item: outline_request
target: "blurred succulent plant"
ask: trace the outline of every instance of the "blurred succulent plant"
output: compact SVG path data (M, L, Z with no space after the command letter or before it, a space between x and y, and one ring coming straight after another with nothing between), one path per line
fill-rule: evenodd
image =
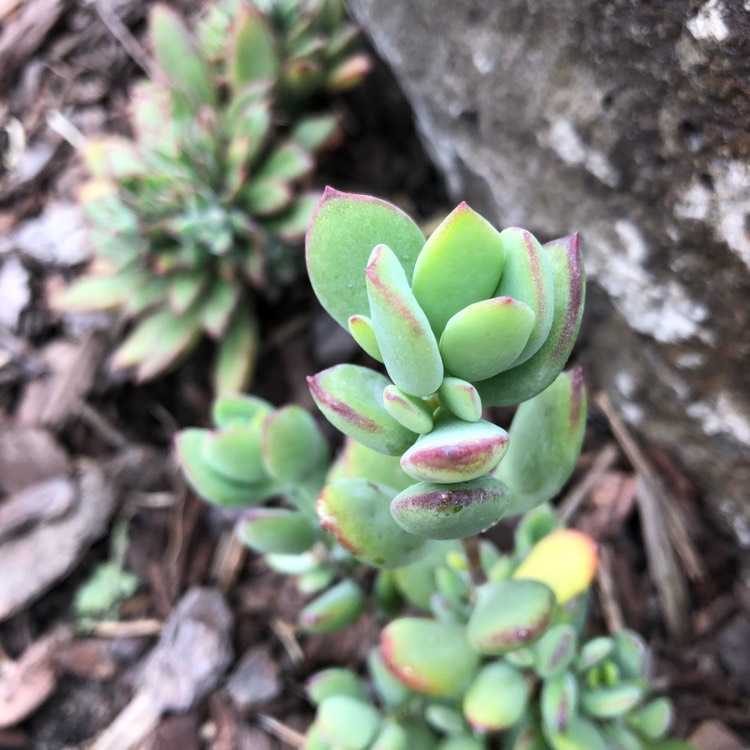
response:
M273 72L279 95L286 106L294 109L306 98L319 92L336 93L355 87L370 70L371 60L366 54L351 51L358 37L358 29L347 20L344 4L341 0L249 0L250 4L263 15L266 24L253 30L252 35L254 64ZM217 56L223 50L231 24L231 19L239 10L242 0L227 0L210 8L201 30L201 38L206 49Z
M467 572L468 563L460 549L441 550L439 557L397 571L396 584L401 594L420 609L427 598L432 617L412 616L393 620L382 630L380 645L371 652L368 664L370 689L355 672L332 668L311 677L307 693L318 710L304 746L309 750L330 750L343 747L363 750L486 750L500 747L510 750L680 750L688 745L665 738L672 720L672 706L666 698L651 696L646 645L638 635L628 630L582 642L581 629L588 591L597 566L596 544L584 534L559 528L552 511L543 506L525 516L516 533L516 553L504 556L489 542L482 543L482 567L488 581L475 589Z
M317 152L334 140L339 125L332 114L309 115L309 95L324 88L334 91L359 82L367 69L363 58L348 53L355 32L344 20L338 3L268 3L267 16L247 1L233 0L210 7L192 34L174 12L162 4L152 8L149 24L155 62L153 79L135 86L130 110L135 139L108 137L88 143L83 152L93 179L82 187L81 199L92 226L91 240L98 257L88 275L68 289L57 303L65 310L120 309L138 322L112 359L115 367L133 367L139 381L164 373L205 334L219 342L214 381L218 392L237 392L247 384L255 361L258 334L253 299L258 292L271 293L294 280L299 269L298 247L319 195L307 191ZM296 69L312 71L303 85L293 86Z

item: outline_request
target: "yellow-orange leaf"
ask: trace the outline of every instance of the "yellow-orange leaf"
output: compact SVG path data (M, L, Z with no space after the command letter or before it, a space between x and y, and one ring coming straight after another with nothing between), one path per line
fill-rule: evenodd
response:
M570 529L564 529L552 533L540 540L513 574L513 579L524 579L541 581L554 591L558 604L563 604L584 591L589 587L596 573L599 559L598 549L595 540L582 532Z

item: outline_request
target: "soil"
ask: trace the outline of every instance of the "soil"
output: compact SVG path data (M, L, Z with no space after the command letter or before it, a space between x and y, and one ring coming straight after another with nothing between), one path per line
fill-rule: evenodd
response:
M144 748L276 749L296 746L313 713L303 696L305 678L323 666L344 665L359 669L380 625L368 618L336 636L306 637L293 627L303 599L289 580L269 570L258 557L231 544L231 515L204 506L186 490L170 456L171 438L179 428L207 424L211 400L206 347L162 380L138 386L107 369L107 357L118 334L118 324L92 317L65 322L50 311L49 296L81 269L80 257L61 255L59 242L48 256L18 248L18 231L29 219L43 220L42 237L59 236L59 206L72 203L84 172L69 141L103 132L125 132L128 85L143 72L145 0L81 3L59 0L0 0L0 295L0 492L0 559L10 560L17 575L0 598L0 748L55 750L87 747L107 730L157 668L173 670L176 685L195 686L199 701L152 686L147 698L164 710L138 746ZM671 457L657 448L635 453L605 403L593 408L582 459L561 502L572 524L596 536L604 552L602 574L592 604L591 633L623 624L642 633L654 651L655 684L676 702L676 735L690 737L700 749L741 747L750 740L750 591L738 577L732 545L712 525L693 487ZM411 112L388 71L379 62L363 86L334 102L345 123L347 138L322 166L320 182L388 198L426 221L451 208L439 176L419 144ZM337 337L302 282L276 300L261 301L262 350L252 391L278 405L291 401L312 405L303 377L335 362L358 357L352 344ZM74 610L76 594L101 563L111 559L117 538L124 538L124 566L142 582L103 626L77 622ZM664 562L654 558L647 526L663 522L666 497L686 534L674 564L685 579L684 599L676 603L677 620L665 616ZM195 622L201 645L215 642L214 650L197 647L175 623ZM644 503L643 475L657 488L655 504ZM509 543L511 527L502 523L492 534L501 546ZM58 481L42 498L27 488ZM16 285L3 286L8 267L21 276ZM184 0L178 9L193 12L194 0Z

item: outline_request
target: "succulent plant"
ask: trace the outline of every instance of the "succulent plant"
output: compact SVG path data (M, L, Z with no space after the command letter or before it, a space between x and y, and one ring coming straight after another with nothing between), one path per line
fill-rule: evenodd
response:
M596 544L582 533L559 528L551 510L543 508L525 516L516 534L516 553L505 557L487 541L482 544L483 570L489 580L474 590L466 571L469 563L459 550L442 551L442 561L431 561L431 617L405 617L393 620L383 629L379 646L372 651L368 664L370 688L353 672L336 668L313 676L308 684L308 695L319 711L308 735L306 748L323 750L345 746L355 718L365 705L369 709L367 739L355 746L368 750L404 750L413 746L430 750L612 750L686 748L687 744L665 739L672 721L672 706L666 698L652 696L648 677L648 649L640 636L628 630L583 641L576 619L584 607L597 565ZM423 594L410 590L416 579L401 578L403 593L414 604ZM518 552L545 527L548 531L524 554ZM569 559L577 562L560 568L559 561Z
M331 143L339 127L332 114L310 114L309 96L317 91L356 84L367 70L362 58L348 53L355 31L344 21L339 3L278 2L269 4L266 17L257 7L241 0L232 0L209 8L193 35L174 12L161 4L151 8L149 27L155 61L152 79L135 85L130 111L135 140L109 136L86 144L83 155L93 178L81 189L81 200L92 227L91 239L98 258L87 275L63 294L57 305L67 310L119 309L136 321L133 330L113 356L113 366L134 369L137 380L147 380L165 371L206 335L218 342L214 381L218 392L239 392L249 380L256 357L258 330L253 301L258 293L273 294L296 277L299 269L299 245L319 195L308 190L317 151Z
M393 498L390 510L396 522L412 535L434 539L463 538L489 528L507 512L520 513L555 495L571 472L580 448L587 409L580 373L559 376L576 338L584 303L584 276L577 234L542 246L528 231L517 229L498 230L463 202L425 239L417 224L395 207L379 199L327 190L307 231L307 269L318 299L333 318L350 332L366 353L384 364L387 377L369 368L347 364L334 366L308 379L312 396L325 416L342 432L376 451L399 457L404 472L417 481ZM524 402L509 433L481 417L483 406L515 405Z

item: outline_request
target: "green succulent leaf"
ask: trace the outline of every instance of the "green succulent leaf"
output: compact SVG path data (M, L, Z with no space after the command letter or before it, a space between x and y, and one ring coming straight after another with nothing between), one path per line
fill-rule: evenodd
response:
M167 6L159 4L152 8L149 19L149 26L154 54L158 65L174 86L185 96L192 105L205 105L214 106L216 102L216 91L208 68L187 29L178 14Z
M424 237L418 226L404 213L391 204L368 196L343 193L327 188L312 219L307 235L306 250L308 273L315 293L324 308L342 327L347 328L349 317L356 314L370 315L364 272L373 249L377 244L385 244L393 250L410 281L416 259L424 243Z
M565 365L575 343L582 317L585 298L585 278L578 234L545 244L544 248L551 266L554 304L552 326L546 339L536 353L524 362L478 384L477 388L485 405L505 406L518 404L531 398L542 391L554 381Z
M204 456L205 445L210 433L206 430L194 429L180 431L175 440L175 449L179 464L188 482L197 494L210 503L227 507L248 507L273 495L274 487L268 484L253 485L234 481L220 474L210 467Z
M494 296L509 297L526 304L534 315L534 323L526 345L517 360L519 364L530 358L542 345L548 336L553 322L554 308L554 287L552 270L547 252L528 231L511 228L503 231L500 236L502 241L505 260L502 277Z
M316 722L321 739L337 750L366 750L374 738L381 724L381 719L376 709L366 703L347 695L332 695L324 700L319 707Z
M439 484L424 482L417 483L398 494L391 504L391 513L396 522L409 533L419 537L442 540L462 538L482 532L498 522L508 507L507 487L488 476L469 481L452 484Z
M219 397L213 402L211 417L213 422L219 430L242 428L259 427L267 415L273 411L273 406L265 400L255 396L245 395L224 395Z
M423 434L430 432L433 426L433 408L430 403L422 399L408 395L394 385L388 385L383 392L383 402L386 409L391 416L410 431Z
M501 428L487 421L464 422L447 413L437 415L434 428L427 434L420 436L411 448L403 454L401 465L406 473L418 480L436 483L455 483L479 478L496 468L508 449L508 434Z
M446 375L438 391L438 395L441 403L447 410L460 419L467 422L478 422L482 415L482 403L476 388L469 382Z
M509 297L496 297L471 304L458 312L447 322L440 340L440 351L447 371L457 377L473 382L484 380L510 368L520 355L524 348L534 325L534 314L526 304Z
M111 276L85 276L78 280L55 299L55 308L71 311L109 310L119 308L133 291L135 278L130 274L119 274Z
M367 692L363 681L351 670L340 668L329 668L315 674L306 682L305 689L310 701L317 706L329 697L335 695L344 695L365 702L367 698Z
M288 206L293 198L289 183L279 179L269 177L264 180L258 179L249 183L243 191L243 200L247 201L247 206L252 214L261 217L279 212Z
M577 648L577 633L573 626L566 624L559 624L550 628L535 645L534 649L535 655L535 668L540 677L544 679L558 676L567 670L576 656Z
M648 655L648 648L642 636L631 630L623 629L613 635L614 645L612 658L618 666L623 677L627 679L634 679L644 676L646 670Z
M370 745L369 750L409 750L409 741L407 732L401 725L392 720L386 720L382 725L381 729L372 745Z
M326 476L326 483L332 483L343 477L352 477L368 479L391 487L399 491L411 485L413 481L401 468L398 456L388 456L367 447L361 443L350 438L346 438L342 449Z
M307 379L314 400L324 415L337 429L372 449L388 455L399 455L415 441L416 434L408 430L390 416L383 405L382 394L389 381L385 377L369 369L355 365L346 364L335 366Z
M367 293L372 323L386 370L396 386L408 394L415 396L428 396L438 390L443 378L443 366L437 342L426 317L413 295L405 273L397 257L389 247L381 244L376 246L370 256L365 272Z
M171 279L168 292L168 300L170 308L175 315L184 315L193 305L205 289L206 279L202 274L180 274Z
M258 329L256 316L247 308L241 307L236 310L231 322L218 347L214 375L215 391L219 394L235 393L243 390L250 378L256 363L258 344Z
M343 478L325 487L319 497L316 506L322 528L332 534L342 546L358 559L376 567L396 567L411 563L427 554L431 549L423 538L416 537L404 531L392 518L389 507L396 492L392 487L361 478Z
M467 720L476 731L489 732L503 730L515 725L522 717L526 709L529 696L529 690L526 679L521 671L502 661L495 661L484 666L475 677L467 689L463 701L463 711Z
M465 629L462 625L414 617L396 619L387 625L381 635L381 653L388 668L399 681L416 692L435 697L454 698L460 696L477 669L480 657L471 647L466 638Z
M461 203L440 225L428 239L416 262L412 287L416 298L429 319L435 334L439 336L450 318L467 306L493 296L501 277L504 259L500 233L486 220L474 211L465 203Z
M231 83L236 90L246 84L260 81L272 81L276 79L280 65L273 34L262 15L250 5L243 5L232 26L232 31L229 42L228 66Z
M142 283L132 289L131 293L125 301L123 305L125 310L130 317L135 317L165 302L165 298L168 292L168 281L162 277L142 273L143 278Z
M546 737L553 750L580 750L584 748L588 750L607 750L605 741L598 729L594 724L580 717L574 717L569 723L565 731L558 734L546 733Z
M349 318L348 323L349 331L354 339L365 352L374 359L382 363L383 359L372 324L371 320L368 316L362 315L354 315Z
M623 716L638 704L644 696L644 689L640 684L623 682L609 686L604 686L583 691L581 698L582 709L591 716L600 719L611 719Z
M306 632L316 634L330 633L352 624L357 620L363 611L366 603L364 594L358 585L350 579L345 579L308 604L299 614L299 625Z
M339 129L338 118L334 115L319 115L304 118L295 125L291 132L291 139L308 151L316 151L324 147L333 140Z
M258 431L251 428L232 428L208 434L204 442L203 454L206 461L211 468L222 475L241 483L251 483L268 482L271 478L266 471L261 450L261 439Z
M630 712L627 717L627 723L645 737L651 740L661 739L668 731L672 723L674 713L672 703L666 698L661 697L654 700L649 703Z
M574 676L569 671L555 676L545 679L542 685L540 700L540 706L542 722L546 732L553 735L564 732L570 723L577 715L578 703L578 684Z
M367 661L368 673L376 696L385 707L393 709L404 706L414 697L415 693L396 677L387 667L378 646L369 650Z
M315 165L310 153L297 143L288 141L278 146L263 163L255 175L255 179L262 181L266 179L273 180L296 180L307 176Z
M576 671L583 674L593 667L599 664L610 655L614 647L614 642L610 637L602 636L590 640L583 645L577 658L575 664Z
M215 338L219 338L226 330L242 294L242 287L235 282L219 278L215 280L202 300L200 310L201 323L204 329Z
M137 366L136 377L140 382L146 380L166 370L192 347L200 336L200 324L194 312L176 318L170 310L163 310L149 316L139 323L113 355L112 364L116 369Z
M424 709L424 715L427 723L437 731L447 735L465 735L468 729L466 722L461 713L454 708L440 703L431 703Z
M263 453L266 468L273 478L286 482L299 482L312 473L314 469L324 462L328 454L326 441L312 416L304 409L296 405L287 405L268 415L264 421L261 434Z
M587 401L581 368L559 375L554 382L538 395L520 405L514 417L509 433L509 449L493 475L509 487L511 494L511 513L516 514L525 512L553 498L560 491L571 475L578 459L586 427Z
M237 527L237 535L245 545L263 554L298 554L308 551L317 542L317 535L305 516L299 512L280 508L254 508L244 513Z
M551 589L539 582L528 580L511 580L484 584L478 591L476 606L470 617L467 630L469 639L473 646L483 654L500 655L534 643L547 631L555 609L555 597Z

